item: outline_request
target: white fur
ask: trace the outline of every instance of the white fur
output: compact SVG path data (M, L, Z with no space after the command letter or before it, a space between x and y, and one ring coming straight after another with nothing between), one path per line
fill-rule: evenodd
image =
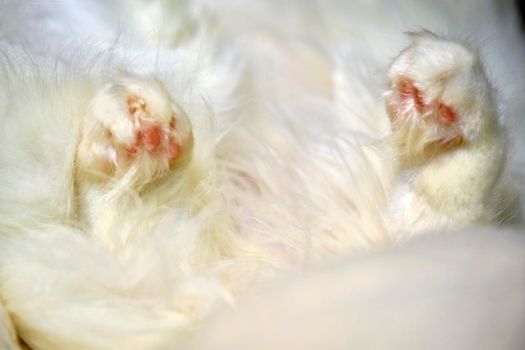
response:
M463 64L467 88L480 83L483 97L463 91L449 96L474 100L478 121L464 125L466 136L492 141L471 153L458 153L452 162L438 160L421 170L413 181L400 184L390 152L384 148L390 127L383 97L390 62L407 44L402 32L423 27L436 31L447 27L453 34L468 28L488 52L497 47L506 56L487 55L488 70L494 72L508 107L505 121L519 129L517 90L503 59L519 63L524 54L516 45L521 39L515 26L507 27L504 19L492 14L492 1L441 2L399 1L393 2L299 1L156 1L147 4L141 1L4 2L0 6L0 26L3 51L0 80L0 300L10 316L19 337L33 349L169 349L221 305L233 305L237 297L289 268L312 264L336 255L373 250L397 241L396 231L406 235L440 224L441 218L453 227L495 219L490 215L472 213L495 192L504 151L499 132L489 137L483 122L494 120L501 111L483 98L491 93L484 75L469 79L473 63ZM125 97L131 90L155 109L143 118L167 125L172 112L191 123L193 146L181 162L165 163L164 153L144 151L139 161L119 161L118 145L129 145L137 127L130 122ZM420 182L446 204L446 210L424 214L421 224L403 212L400 223L385 223L382 216L390 201L396 219L404 202L410 210L425 210L425 204L401 187ZM465 176L476 175L480 184L455 182L440 192L457 163L472 166ZM458 45L443 40L442 48L416 55L446 58ZM476 55L459 51L452 61L478 60ZM472 206L458 212L464 197L473 197ZM437 85L427 87L440 93L458 87ZM189 136L189 122L173 133ZM429 66L423 65L416 70L424 81ZM11 334L10 322L6 320L0 334ZM109 167L98 168L99 157L108 159ZM500 41L492 42L482 35L488 32ZM511 154L511 170L519 159ZM463 101L449 101L457 105L470 105ZM398 198L389 191L402 191Z

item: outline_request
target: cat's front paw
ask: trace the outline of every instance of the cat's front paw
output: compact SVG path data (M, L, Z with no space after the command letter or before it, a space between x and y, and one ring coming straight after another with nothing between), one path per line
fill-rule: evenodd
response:
M105 83L96 93L90 103L88 112L85 118L77 158L77 162L83 175L96 179L121 178L125 176L129 179L132 186L139 187L161 177L187 159L191 151L193 141L190 121L180 107L175 104L160 82L156 81L126 76Z
M469 144L475 143L497 128L495 119L496 111L491 87L483 71L478 55L470 49L458 43L440 38L429 32L413 34L413 43L396 58L389 72L389 84L386 96L387 109L392 127L392 140L401 160L409 162L421 162L439 153Z
M506 151L504 132L498 122L497 111L493 90L484 72L478 55L472 50L461 44L438 37L428 32L414 34L412 44L397 57L389 71L389 85L386 97L387 110L391 124L390 147L398 162L399 175L392 192L386 216L387 224L392 232L405 234L443 227L458 227L495 221L501 216L504 200L501 190Z

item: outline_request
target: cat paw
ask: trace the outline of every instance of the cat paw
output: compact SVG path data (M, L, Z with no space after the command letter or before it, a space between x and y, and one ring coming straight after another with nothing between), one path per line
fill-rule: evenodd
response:
M495 106L492 90L476 53L459 43L443 39L429 32L412 34L413 43L397 57L391 67L388 75L389 81L386 97L386 105L391 124L391 139L401 159L414 161L431 158L434 154L477 142L495 123Z
M140 186L164 175L188 157L191 151L193 141L190 121L182 110L174 102L159 81L128 77L124 77L107 83L96 92L89 105L89 110L85 119L77 156L78 163L82 173L97 178L120 178L124 176L133 178L133 184Z

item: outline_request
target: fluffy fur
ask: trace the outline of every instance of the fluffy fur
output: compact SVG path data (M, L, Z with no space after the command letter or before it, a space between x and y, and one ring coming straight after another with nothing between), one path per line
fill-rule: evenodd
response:
M510 2L426 2L406 0L394 2L292 1L158 1L148 2L30 2L4 1L1 5L2 64L0 88L0 268L1 332L6 348L19 349L14 331L31 349L169 349L218 307L233 304L240 295L289 268L312 264L337 255L374 250L434 228L467 226L519 217L520 208L509 192L508 173L519 179L521 114L520 89L514 78L523 72L521 36L510 16ZM481 47L481 54L450 37L467 30ZM408 40L403 32L423 28L444 34L438 37L426 33ZM493 84L498 87L505 109L498 108ZM502 125L510 126L510 152ZM440 116L454 123L440 125Z

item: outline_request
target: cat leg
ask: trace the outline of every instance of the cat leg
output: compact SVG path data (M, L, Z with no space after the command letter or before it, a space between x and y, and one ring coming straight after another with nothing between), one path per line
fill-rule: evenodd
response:
M495 221L498 214L494 200L499 196L498 189L505 158L505 137L497 119L497 111L493 90L483 70L479 57L470 49L458 43L440 38L428 32L413 34L413 43L397 57L389 71L389 84L386 96L386 105L391 124L391 134L389 139L393 153L399 165L399 179L393 190L386 217L387 224L394 233L401 235L445 226L458 227Z
M128 245L131 237L137 237L148 230L142 228L139 218L143 217L148 210L155 212L160 197L157 190L162 193L162 198L168 200L174 197L177 186L160 186L171 178L169 174L182 174L174 171L184 169L192 156L193 140L191 124L184 112L171 98L160 82L150 79L125 76L112 79L99 86L92 95L85 112L76 159L76 176L78 217L89 234L95 236L111 250L122 249ZM149 197L156 205L146 205Z
M103 180L112 179L124 181L131 189L139 190L151 181L161 178L170 170L186 162L190 158L193 141L190 121L180 107L176 105L162 85L158 81L126 76L106 82L96 93L89 105L87 114L85 118L77 156L77 163L80 176L92 180Z

